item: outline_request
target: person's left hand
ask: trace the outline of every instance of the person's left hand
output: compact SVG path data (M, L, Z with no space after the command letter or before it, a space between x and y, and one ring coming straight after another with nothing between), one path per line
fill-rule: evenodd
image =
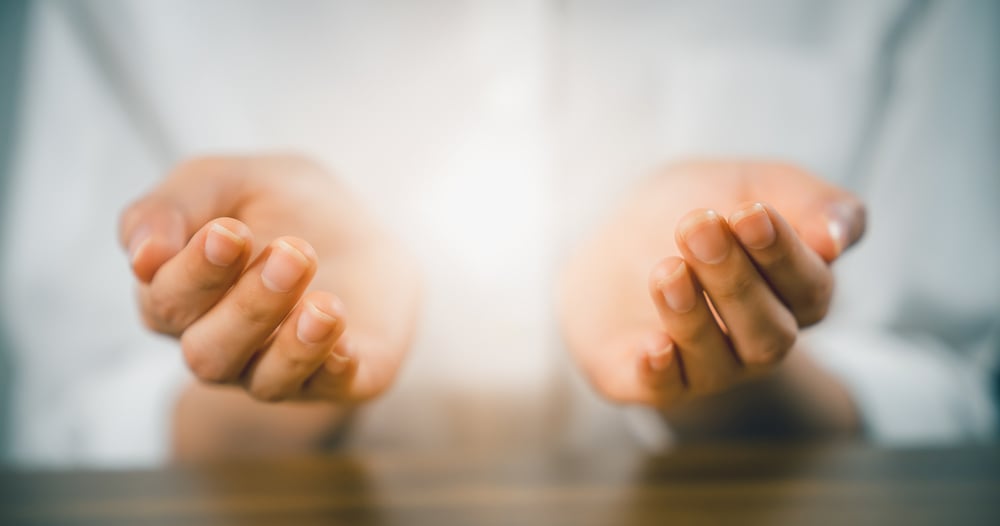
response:
M596 389L611 400L669 409L693 399L720 392L776 368L795 343L799 330L824 318L833 292L833 277L829 264L860 237L864 227L864 207L853 195L799 169L775 163L749 162L702 162L673 166L644 185L570 262L561 284L561 323L568 346Z

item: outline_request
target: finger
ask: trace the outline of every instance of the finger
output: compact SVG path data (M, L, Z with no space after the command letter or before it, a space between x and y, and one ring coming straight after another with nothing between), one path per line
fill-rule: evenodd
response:
M792 346L797 334L797 325L793 316L772 291L733 237L725 221L712 210L699 210L686 215L677 229L677 244L696 278L704 289L729 332L729 338L741 361L748 366L770 365L783 357ZM682 345L682 357L686 358Z
M295 305L316 271L316 256L311 246L300 238L282 237L272 242L254 261L226 296L187 329L181 339L183 353L188 364L197 377L208 382L229 382L238 378L255 352L265 347L268 340Z
M362 361L354 341L347 334L342 334L334 346L332 351L310 377L305 380L301 388L302 398L314 400L333 401L341 403L357 403L372 399L382 393L392 380L378 380L377 367L373 370L371 359Z
M772 206L760 203L755 203L744 207L732 215L728 221L731 229L760 273L794 316L799 326L804 327L818 322L825 316L832 296L833 286L833 274L828 264L813 250L804 244L796 232Z
M671 340L661 329L631 331L620 334L607 341L596 343L593 350L581 365L594 389L613 402L623 404L642 404L660 407L669 406L681 399L686 391L681 370L681 364Z
M282 325L270 346L260 354L254 365L248 370L245 381L248 392L257 399L268 401L284 400L298 394L303 384L330 356L345 327L343 303L329 292L314 291L305 297Z
M669 407L682 400L687 390L681 360L678 355L677 347L665 333L662 340L650 345L644 352L640 352L635 369L639 378L638 385L646 388L641 391L638 401L662 408ZM623 372L628 372L626 367Z
M160 266L180 251L194 232L213 218L223 215L234 215L244 193L247 179L244 175L249 169L237 158L205 158L187 162L180 165L154 190L135 202L122 213L119 223L119 240L127 250L134 274L143 283L150 282Z
M186 221L179 209L174 203L156 196L147 196L129 207L121 216L119 231L120 241L127 250L130 263L136 277L143 283L149 283L162 265L176 254L184 247L189 235Z
M706 394L720 391L735 382L742 369L740 362L731 348L730 342L717 322L698 284L693 278L684 260L671 256L657 264L650 273L650 293L666 331L676 346L688 389L695 394Z
M787 201L782 208L782 213L795 228L806 245L813 249L829 264L862 238L866 225L866 214L864 204L853 194L840 187L826 183L810 173L792 165L764 162L752 162L743 164L747 177L762 183L760 195L783 195L794 194L797 198Z
M837 200L825 202L817 206L821 213L812 215L797 226L800 234L805 242L827 262L832 262L860 240L866 228L866 215L864 206L854 196L846 195Z
M252 236L249 228L239 221L229 218L219 218L206 225L194 235L183 250L164 264L156 273L149 285L140 286L139 300L144 319L149 327L161 333L177 335L212 307L226 293L243 271L252 251Z

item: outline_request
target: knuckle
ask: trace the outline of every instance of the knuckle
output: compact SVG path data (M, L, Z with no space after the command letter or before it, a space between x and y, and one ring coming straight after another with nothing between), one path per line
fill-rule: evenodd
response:
M170 333L160 323L158 319L149 312L149 310L145 308L141 310L140 318L143 325L149 331L160 333Z
M212 272L206 264L198 259L194 258L190 258L184 266L184 275L189 287L195 291L200 292L210 292L215 291L228 284L229 274L224 270Z
M189 325L192 320L190 314L181 305L176 299L165 297L154 297L148 307L148 315L154 324L156 331L171 334L181 331Z
M777 243L768 249L760 251L756 251L754 255L754 261L766 272L776 273L777 272L787 272L792 266L792 254L790 250L780 247L781 243Z
M706 318L695 320L691 320L681 323L673 324L669 327L675 341L680 344L693 345L697 346L702 342L711 341L714 336L721 330L713 318Z
M745 300L750 294L756 283L755 277L749 273L745 272L736 272L726 278L714 289L709 289L709 296L720 302L737 302Z
M329 351L325 348L317 349L309 349L308 347L300 345L292 345L275 348L270 352L277 352L278 354L285 363L284 368L288 370L288 374L298 377L305 376L312 372L321 365L324 353Z
M829 307L827 303L822 303L820 304L815 304L801 309L796 314L796 319L800 327L806 327L814 325L818 323L824 319L828 313Z
M784 358L794 345L797 338L797 331L793 328L789 328L787 324L783 324L770 332L766 338L763 338L753 351L745 358L748 365L759 366L771 366L777 364Z
M277 314L271 309L267 308L267 302L256 301L252 298L246 297L238 297L234 302L234 307L239 318L251 325L256 327L276 324Z
M232 374L229 370L228 364L214 356L201 345L194 343L190 337L182 337L181 342L182 352L189 369L201 381L214 384L225 383L231 380Z
M830 277L821 280L808 290L802 302L802 307L798 309L796 318L801 326L808 326L819 322L828 314L833 292L833 281Z
M265 383L261 383L251 384L247 389L248 394L254 399L261 402L270 403L277 403L287 400L290 396L289 390L279 385Z

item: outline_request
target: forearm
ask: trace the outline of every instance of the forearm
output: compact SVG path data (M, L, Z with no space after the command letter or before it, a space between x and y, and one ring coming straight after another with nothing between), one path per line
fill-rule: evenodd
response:
M325 402L271 404L253 400L244 392L235 388L192 383L183 392L176 403L173 414L172 454L175 459L185 460L247 456L257 454L283 454L317 450L331 445L348 421L350 411L343 406Z
M843 385L819 366L802 349L794 349L775 371L716 395L697 399L661 412L673 431L680 440L759 439L837 438L855 436L861 432L860 418L853 401Z

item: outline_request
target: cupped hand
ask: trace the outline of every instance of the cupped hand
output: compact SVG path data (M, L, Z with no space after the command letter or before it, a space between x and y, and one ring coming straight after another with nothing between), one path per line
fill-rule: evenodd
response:
M757 162L696 162L672 167L645 184L571 261L561 285L561 320L567 344L596 388L611 400L672 408L688 400L724 391L746 380L774 370L794 345L799 329L818 322L826 315L834 287L830 264L862 236L865 210L856 197L802 170L784 164Z
M179 337L185 360L196 377L207 383L239 385L255 398L266 401L319 399L340 402L364 401L381 393L391 384L412 337L418 294L418 275L399 244L387 235L335 179L315 164L295 156L196 159L178 167L162 184L130 206L121 217L120 236L139 284L138 296L144 323L154 331Z

